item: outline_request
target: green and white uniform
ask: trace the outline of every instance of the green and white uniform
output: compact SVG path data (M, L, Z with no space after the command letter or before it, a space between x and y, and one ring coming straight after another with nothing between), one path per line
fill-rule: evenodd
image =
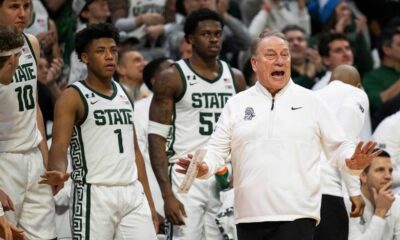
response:
M192 69L188 60L181 60L175 63L181 75L184 90L182 95L176 101L174 106L173 121L173 127L171 136L167 138L169 161L172 166L171 173L171 179L174 191L179 200L184 204L186 212L188 216L185 220L185 226L174 226L173 233L173 239L222 239L214 219L221 205L218 196L215 178L210 178L207 180L196 180L187 194L178 194L177 190L183 179L184 175L175 172L176 165L172 165L181 157L185 157L190 153L194 154L197 149L205 147L210 136L213 132L217 121L228 99L236 93L235 82L234 76L230 67L226 62L219 60L220 67L220 71L215 79L211 80L205 78L201 76Z
M19 225L30 239L50 239L55 238L54 211L54 205L53 196L50 187L47 185L38 184L41 175L45 171L43 162L43 158L38 148L38 144L43 140L37 125L37 108L39 107L37 101L37 66L34 52L28 39L24 34L25 42L19 60L19 64L11 83L7 85L0 84L0 103L1 101L0 113L0 186L11 198L15 207L15 211L10 211L6 212L7 217L15 224Z
M70 147L73 169L72 178L74 182L72 202L72 230L74 239L109 239L127 237L126 239L154 239L155 235L149 206L141 184L138 180L137 170L135 160L133 117L133 105L121 86L113 81L113 94L109 97L90 89L82 80L71 85L79 92L85 109L85 114L82 120L74 126Z

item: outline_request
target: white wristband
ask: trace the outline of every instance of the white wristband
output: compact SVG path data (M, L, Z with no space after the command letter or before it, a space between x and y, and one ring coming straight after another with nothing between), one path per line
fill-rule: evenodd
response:
M6 51L0 52L0 57L9 56L10 56L17 53L21 52L22 48L23 47L20 47Z
M172 129L172 125L170 125L162 124L157 122L151 121L149 121L148 130L148 134L155 134L160 136L166 139L171 133Z

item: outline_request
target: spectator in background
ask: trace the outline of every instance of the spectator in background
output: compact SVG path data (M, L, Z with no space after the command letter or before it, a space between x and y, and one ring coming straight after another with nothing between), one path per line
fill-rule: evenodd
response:
M326 34L321 37L319 44L319 53L322 58L322 63L326 66L327 70L325 74L320 79L313 87L312 90L317 90L322 88L326 86L330 80L332 71L339 65L345 64L352 65L353 63L353 53L348 38L344 34L336 33L329 33L331 34Z
M355 8L351 9L346 0L329 0L325 1L313 1L318 2L319 18L323 26L322 33L327 34L332 32L345 34L347 37L354 54L354 64L360 73L361 77L373 68L373 61L370 49L370 43L368 31L366 23L367 19ZM319 35L317 34L314 39L318 39Z
M109 8L111 13L110 18L112 23L115 25L115 23L118 19L126 17L128 9L129 9L129 4L128 0L107 0Z
M366 203L366 206L362 216L350 219L349 228L349 240L389 240L400 239L400 200L396 197L394 195L391 188L393 178L392 175L393 168L390 156L387 152L383 152L373 159L368 167L364 169L360 176L362 197Z
M296 25L287 25L282 31L287 39L288 40L291 54L291 76L294 82L306 88L311 89L314 85L318 78L322 77L325 72L321 57L317 49L312 48L308 48L307 43L307 37L306 33L304 29Z
M77 21L77 17L70 17L74 16L74 12L72 8L72 1L68 0L41 0L47 11L49 17L55 21L57 28L58 35L60 47L62 50L62 56L64 64L64 69L63 71L66 76L68 75L70 64L70 56L74 49L74 41L71 41L71 36L73 36L76 30Z
M254 17L255 16L256 16L260 9L261 4L262 6L263 0L241 0L240 3L240 9L243 23L247 26L249 26Z
M51 135L52 126L54 111L54 106L56 99L60 96L61 92L60 86L62 88L64 83L59 84L59 82L63 67L63 61L59 58L53 59L50 66L46 58L42 56L38 61L38 71L37 75L38 81L38 99L39 105L42 111L44 122L46 135L48 139Z
M368 20L369 31L371 35L371 42L372 46L377 47L378 45L377 41L381 35L384 28L387 27L394 18L399 18L400 6L400 1L394 0L386 0L382 2L382 0L367 0L369 1L361 0L353 0L348 3L354 2L360 10L360 11L364 13Z
M49 18L48 14L44 14L35 10L33 3L31 6L32 13L31 14L30 22L24 31L26 33L36 36L41 44L42 51L50 61L54 58L61 58L61 52L60 47L58 41L58 34L56 25L54 21Z
M79 18L80 22L78 22L77 31L81 30L91 24L100 23L105 23L110 16L110 12L108 8L107 0L73 0L72 5L73 9L75 13ZM70 58L70 68L68 80L68 83L71 84L74 82L86 79L87 75L87 69L86 65L79 60L77 55L75 51L72 51Z
M141 53L137 51L132 50L128 50L119 54L119 59L117 68L117 72L119 77L119 82L124 86L128 93L128 94L133 101L136 101L149 95L149 91L144 83L143 85L143 70L146 63Z
M141 51L145 58L149 60L164 55L162 48L163 40L161 36L164 34L165 30L164 28L165 20L163 15L165 10L165 0L141 1L137 0L129 0L128 3L129 7L125 13L125 17L116 20L115 25L119 30L124 32L138 40L138 44L136 48Z
M254 18L249 26L249 30L250 34L253 39L257 38L260 33L264 31L266 28L273 32L282 31L285 26L291 24L296 24L300 26L305 32L306 36L309 36L311 32L310 18L305 4L305 0L290 1L276 0L264 0L263 3L262 8Z
M396 112L400 109L400 30L396 29L386 29L382 36L381 43L378 50L381 58L381 66L378 68L366 74L363 80L363 84L370 100L371 116L373 127L373 129L386 117Z

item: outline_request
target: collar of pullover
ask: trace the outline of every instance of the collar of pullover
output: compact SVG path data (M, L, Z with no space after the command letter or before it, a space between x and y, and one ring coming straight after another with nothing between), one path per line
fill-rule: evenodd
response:
M280 97L282 95L294 84L291 78L286 85L280 91L276 93L274 97L271 94L263 85L262 86L258 80L255 85L259 92L260 92L264 95L271 99L275 98L275 99Z

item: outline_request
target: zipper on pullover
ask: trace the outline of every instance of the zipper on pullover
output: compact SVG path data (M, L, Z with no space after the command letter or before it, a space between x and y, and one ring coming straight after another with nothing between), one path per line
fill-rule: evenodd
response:
M274 108L274 103L275 99L273 97L272 99L271 112Z

